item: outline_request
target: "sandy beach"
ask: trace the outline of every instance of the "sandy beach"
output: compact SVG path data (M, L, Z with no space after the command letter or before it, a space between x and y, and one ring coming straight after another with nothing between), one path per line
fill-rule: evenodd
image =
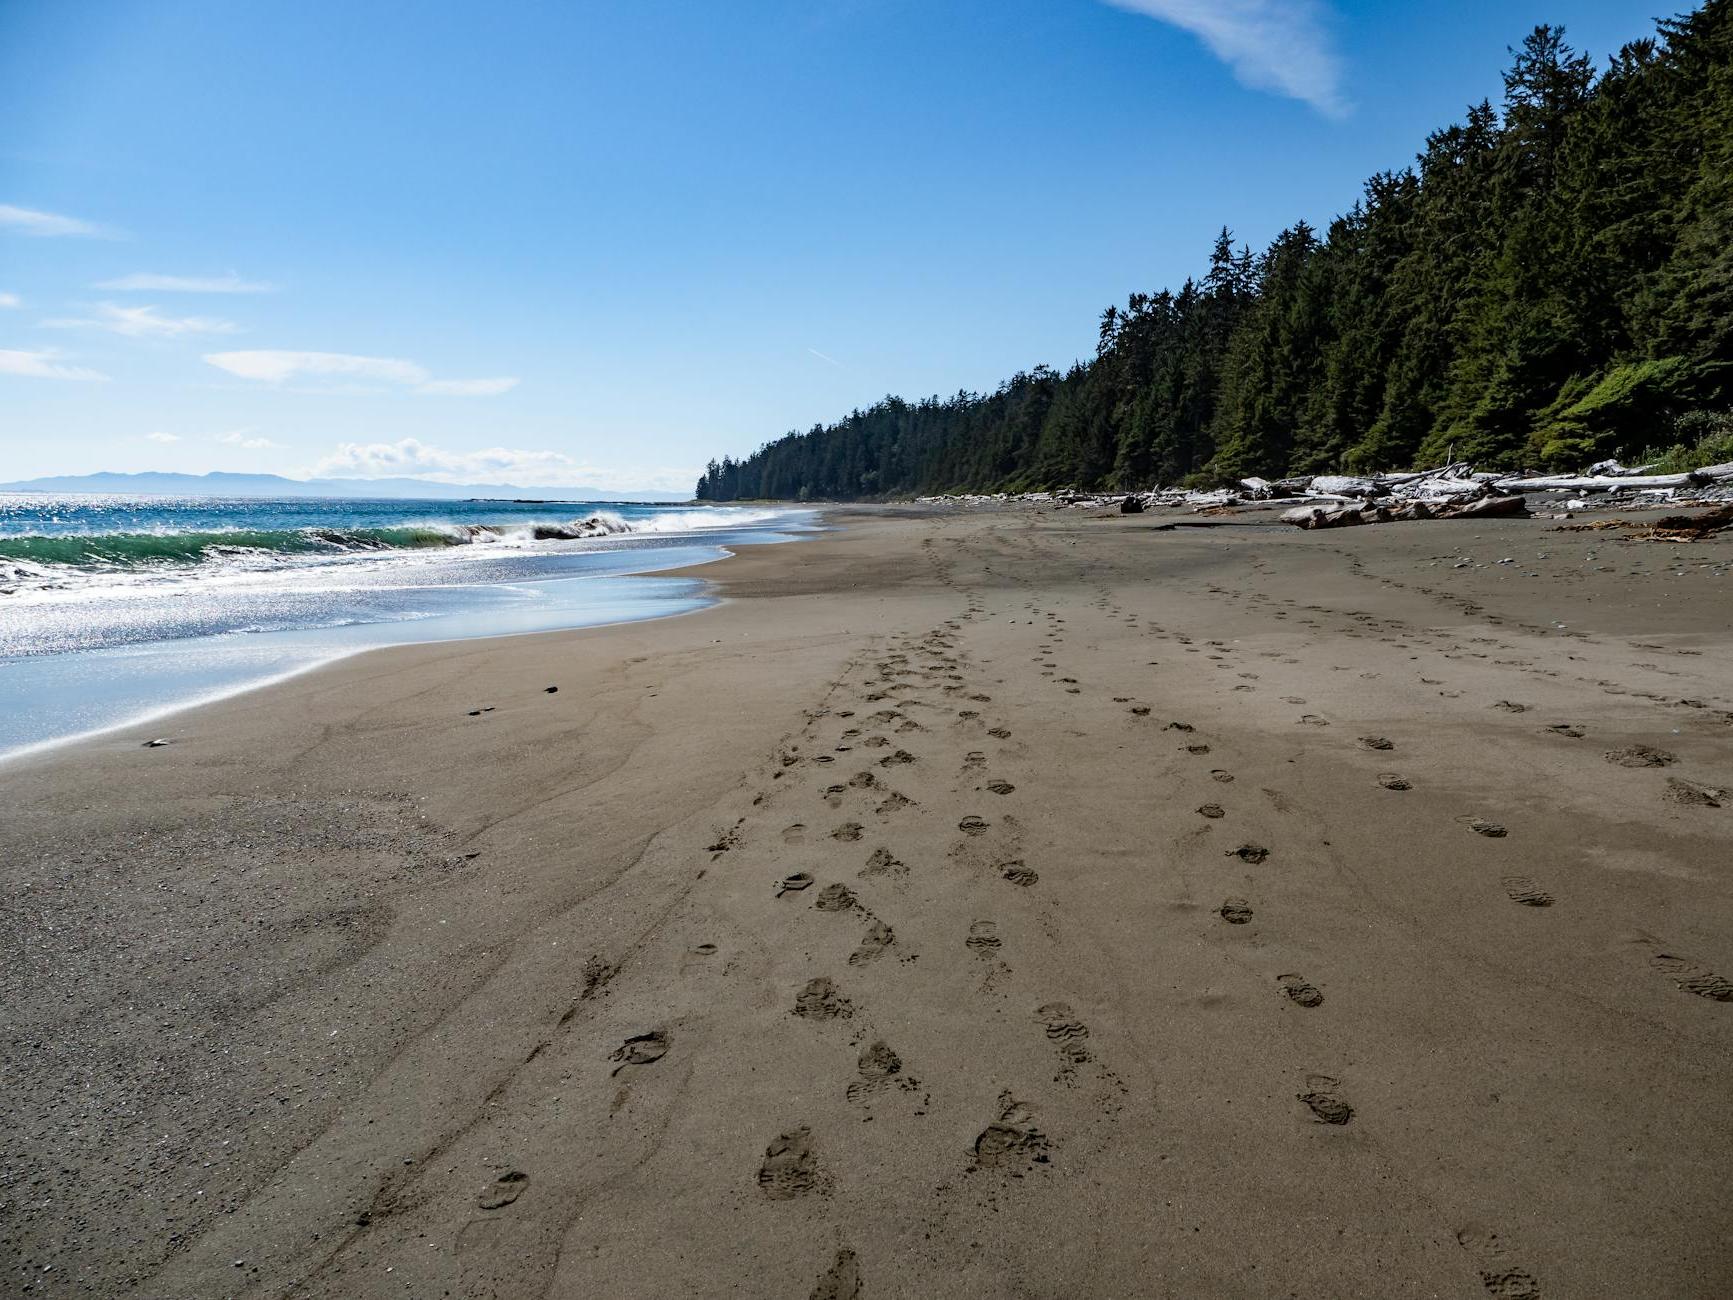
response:
M7 1295L359 1297L1712 1297L1733 1293L1733 853L1733 535L1685 546L1532 520L1397 524L1332 532L1016 509L831 511L835 532L705 568L725 603L696 615L606 628L375 651L237 698L0 767L5 1121L0 1229Z

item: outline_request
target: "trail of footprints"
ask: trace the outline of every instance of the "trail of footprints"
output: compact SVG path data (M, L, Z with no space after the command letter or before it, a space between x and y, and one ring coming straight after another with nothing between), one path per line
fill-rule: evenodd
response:
M991 693L970 684L975 671L960 647L964 626L991 613L979 592L956 577L957 560L930 537L922 546L936 578L963 598L959 613L920 635L891 638L870 662L853 664L799 735L785 739L754 808L760 809L809 779L830 824L809 816L775 832L788 848L824 846L827 863L857 844L862 851L853 881L818 879L801 870L773 882L776 902L858 925L858 940L845 961L853 969L904 954L892 922L878 915L865 898L894 911L913 870L879 839L913 808L949 819L957 831L949 862L979 882L980 911L957 939L972 957L977 995L997 1000L1013 975L995 907L1039 891L1041 873L1022 856L1014 815L994 811L1016 803L1017 784L996 773L987 748L966 751L949 796L922 769L922 738L942 728L967 727L997 743L1012 739L1013 729L989 716ZM865 1116L894 1101L909 1120L928 1115L932 1102L913 1070L838 980L844 972L817 972L792 994L790 1014L813 1024L848 1023L857 1047L839 1086L847 1103ZM1005 1089L990 1107L969 1150L957 1154L966 1172L1004 1177L1008 1186L1053 1164L1065 1147L1038 1123L1035 1106ZM1030 1007L1029 1022L1052 1051L1052 1082L1065 1094L1082 1090L1094 1116L1111 1123L1128 1089L1098 1058L1089 1027L1066 1000L1047 1000ZM821 1135L798 1123L771 1136L756 1164L756 1188L768 1202L828 1196L838 1177L824 1162ZM1217 790L1196 808L1208 827L1233 821L1232 771L1208 764L1213 745L1188 722L1160 718L1132 690L1110 696L1136 727L1156 726ZM1096 581L1092 610L1222 671L1225 692L1256 691L1260 674L1242 670L1233 647L1168 629L1118 607L1108 586ZM1489 1294L1510 1300L1540 1300L1539 1286L1494 1233L1468 1228L1457 1234ZM1092 689L1083 674L1066 665L1067 619L1028 600L1020 608L1036 635L1033 659L1044 682L1073 697ZM1685 992L1716 1002L1733 1002L1733 982L1647 935L1637 943L1649 967ZM1258 919L1255 884L1272 851L1250 841L1224 851L1247 870L1241 892L1227 894L1214 912L1223 937L1252 933ZM1293 1095L1298 1117L1325 1128L1348 1127L1357 1117L1342 1079L1316 1070L1301 1076ZM665 1029L651 1028L622 1042L608 1059L613 1072L653 1068L676 1046ZM861 1259L844 1245L810 1292L814 1300L860 1296L866 1287ZM1326 993L1303 972L1275 974L1273 993L1298 1013L1325 1015ZM1559 901L1545 884L1514 872L1499 879L1512 905L1548 909ZM528 1174L508 1170L477 1201L483 1211L506 1211L528 1186ZM1672 755L1635 746L1606 755L1609 762L1638 769L1666 766ZM1272 617L1315 625L1338 612L1281 599ZM707 846L713 862L737 851L753 829L744 818ZM1355 629L1422 641L1414 628L1354 613ZM1462 823L1482 837L1503 838L1506 829L1466 813ZM1380 757L1400 751L1386 736L1364 736L1357 745ZM1388 770L1371 778L1387 792L1411 790L1408 778ZM1581 739L1582 729L1561 722L1546 729L1566 739ZM712 960L717 945L699 944L686 960ZM1330 720L1304 712L1295 721L1321 728ZM919 775L912 794L896 786L903 774ZM1247 594L1212 587L1210 594L1237 600ZM1501 701L1502 711L1515 714L1524 706Z

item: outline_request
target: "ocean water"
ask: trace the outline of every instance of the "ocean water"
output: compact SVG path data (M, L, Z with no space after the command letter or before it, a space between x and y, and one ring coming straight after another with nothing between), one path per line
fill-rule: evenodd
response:
M247 500L0 493L0 758L17 757L69 738L159 716L378 646L589 626L689 612L711 602L702 580L690 574L647 576L723 558L730 545L790 540L817 527L811 510L732 507L701 508L571 502L467 501Z

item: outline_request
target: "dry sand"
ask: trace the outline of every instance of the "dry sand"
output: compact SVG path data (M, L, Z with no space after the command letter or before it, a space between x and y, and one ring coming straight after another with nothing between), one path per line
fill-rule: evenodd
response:
M1541 520L1398 525L1322 534L1017 512L848 512L839 534L750 552L709 571L730 601L693 617L598 630L379 651L271 688L0 769L6 1127L0 1146L0 1292L49 1295L451 1297L1709 1297L1733 1294L1733 984L1733 770L1733 537L1684 547L1557 531Z

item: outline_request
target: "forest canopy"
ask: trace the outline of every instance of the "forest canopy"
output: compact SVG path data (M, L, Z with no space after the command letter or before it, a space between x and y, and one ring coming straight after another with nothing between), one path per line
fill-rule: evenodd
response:
M1012 376L991 393L910 401L890 396L835 423L785 435L742 460L711 461L697 488L699 499L848 499L962 491L1137 488L1322 471L1390 469L1467 458L1483 466L1567 466L1663 442L1679 416L1723 409L1733 400L1733 0L1711 0L1621 49L1600 71L1553 26L1538 26L1512 54L1500 107L1483 101L1428 139L1412 167L1371 177L1356 203L1321 232L1301 220L1255 254L1222 229L1200 280L1130 298L1102 313L1094 357L1062 373L1044 366Z

